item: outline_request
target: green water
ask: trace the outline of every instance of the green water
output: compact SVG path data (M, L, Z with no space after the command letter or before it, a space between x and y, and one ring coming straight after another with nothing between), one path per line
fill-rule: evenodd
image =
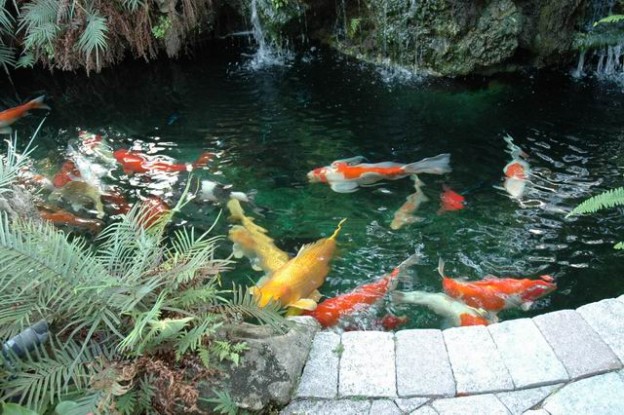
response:
M540 73L454 80L422 80L381 71L322 50L301 55L289 66L256 71L248 70L239 51L227 54L210 54L204 59L150 64L128 63L89 78L80 75L23 73L14 77L15 89L7 82L2 83L0 102L8 106L44 91L53 109L45 123L36 155L56 168L62 163L67 142L81 128L106 134L114 148L134 146L148 152L190 162L203 150L220 151L218 166L199 175L233 184L238 191L256 191L257 222L268 229L278 245L293 255L301 245L330 234L341 218L349 218L339 238L339 251L321 292L329 297L346 292L389 271L422 245L424 262L413 268L412 279L399 289L421 289L434 292L442 288L435 268L439 257L445 258L447 275L478 279L486 274L532 277L547 273L556 277L559 290L538 302L529 312L511 310L500 314L502 320L573 307L624 293L623 254L612 249L614 243L624 238L622 212L616 208L591 217L564 219L565 213L588 196L623 184L621 166L624 155L624 94L618 87L590 82L580 83L561 73ZM384 184L341 195L320 184L307 184L306 172L335 160L363 154L370 162L392 161L411 162L446 152L451 153L453 172L445 176L421 175L429 201L418 212L426 221L393 231L388 227L394 212L414 189L409 178ZM501 185L502 169L508 161L503 138L508 133L528 155L537 186L527 196L523 206L492 186ZM190 224L206 230L217 216L219 208L209 204L189 204L175 226ZM117 169L108 183L120 183L131 200L158 190L158 183L140 182ZM437 215L443 183L466 195L469 206L462 211ZM407 327L440 327L439 318L423 309L403 308L395 311L411 316ZM243 258L224 278L239 282L254 281L260 277ZM28 136L42 116L36 114L15 124L22 138ZM222 216L214 231L225 235L229 225ZM220 247L224 256L232 249L226 239ZM167 118L176 111L180 118L168 126ZM382 316L391 306L383 303L377 312Z

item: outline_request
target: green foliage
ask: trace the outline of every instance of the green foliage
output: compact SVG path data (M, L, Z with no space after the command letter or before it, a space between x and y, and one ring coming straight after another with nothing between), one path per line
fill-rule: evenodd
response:
M362 18L351 18L350 21L349 26L347 32L347 36L351 39L352 39L357 35L360 30L362 21Z
M595 213L601 210L618 206L624 206L624 187L620 187L618 188L609 190L586 200L573 209L566 217L580 214ZM619 242L613 247L616 249L624 249L624 242Z
M101 68L100 56L107 48L107 33L109 30L105 18L100 15L97 11L90 11L87 15L87 24L84 31L81 35L77 44L80 49L86 56L87 60L91 59L91 55L95 52L95 60L97 69Z
M133 12L146 5L146 0L123 0L123 5L128 9Z
M624 15L620 14L614 14L601 19L596 22L592 23L594 27L600 24L610 24L619 22L624 21Z
M152 35L157 39L164 39L168 31L171 27L171 19L167 16L160 16L156 25L152 29Z
M37 415L37 413L29 409L17 404L13 403L6 403L2 402L2 415Z
M213 390L213 392L216 396L215 398L207 399L205 400L216 405L213 409L216 413L228 415L238 415L238 408L227 391L219 391Z
M232 303L225 296L231 292L220 289L219 275L231 262L215 258L215 250L222 237L211 237L208 233L198 234L192 229L180 228L171 235L165 234L165 227L187 198L188 187L179 204L147 229L145 225L149 210L138 205L119 221L107 227L93 245L78 237L69 237L45 222L9 221L5 214L0 217L0 339L5 340L19 333L36 321L43 319L51 326L51 341L20 358L11 355L9 370L0 374L0 400L12 399L40 413L55 406L64 414L102 413L102 408L113 408L120 413L143 413L151 411L151 400L164 394L159 388L167 387L178 363L197 356L209 369L222 360L238 365L247 345L243 343L233 344L220 337L223 325L248 315L281 328L284 320L276 310L260 308L239 288ZM13 141L0 166L0 189L7 189L25 157L18 156ZM190 394L170 395L172 403ZM160 356L176 356L165 363Z

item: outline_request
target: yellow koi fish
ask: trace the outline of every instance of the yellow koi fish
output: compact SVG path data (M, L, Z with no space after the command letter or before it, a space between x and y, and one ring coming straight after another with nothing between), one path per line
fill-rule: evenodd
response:
M419 208L421 204L429 200L423 192L421 188L425 184L415 175L411 176L415 182L415 192L411 194L406 198L406 202L395 212L393 220L390 226L392 230L397 230L406 225L422 221L424 219L412 214Z
M236 258L247 257L250 261L254 270L270 273L276 270L286 263L289 259L288 254L280 249L274 244L274 240L267 235L267 230L254 223L252 218L246 217L238 199L231 199L227 204L231 214L231 219L241 222L243 226L237 225L233 226L229 232L229 238L233 243L233 253Z
M265 307L270 301L279 302L282 306L308 310L314 310L321 295L317 290L323 283L330 270L330 263L336 248L336 239L346 219L343 219L329 238L323 238L311 244L302 247L296 257L291 259L267 278L262 280L254 287L249 290L255 298L260 307Z

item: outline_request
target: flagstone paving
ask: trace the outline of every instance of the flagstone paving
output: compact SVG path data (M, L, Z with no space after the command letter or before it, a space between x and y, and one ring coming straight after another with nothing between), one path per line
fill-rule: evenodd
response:
M392 333L369 331L343 333L321 332L317 334L293 400L281 413L285 415L335 414L340 415L398 415L403 414L426 415L478 414L547 415L571 414L598 415L622 415L624 409L624 296L582 306L576 310L563 310L527 319L513 320L487 327L466 327L443 330L405 330Z

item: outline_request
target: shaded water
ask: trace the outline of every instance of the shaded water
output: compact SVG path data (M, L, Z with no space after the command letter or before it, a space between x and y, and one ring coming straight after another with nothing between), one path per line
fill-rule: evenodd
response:
M291 66L250 71L239 54L210 56L203 60L151 64L129 63L91 78L62 75L26 75L14 79L20 99L46 90L53 108L38 143L37 157L47 161L51 173L61 164L68 139L75 138L77 128L107 133L114 149L136 145L145 151L191 162L203 150L221 151L217 167L198 175L233 184L238 191L256 190L257 222L268 229L278 245L293 255L302 244L330 234L341 218L349 218L338 240L339 252L321 293L330 296L345 292L388 272L422 244L426 259L412 270L410 288L439 292L442 286L435 270L439 255L445 259L447 275L478 279L486 274L532 277L548 273L556 277L559 288L528 312L510 310L501 314L501 320L572 307L624 293L623 253L612 250L613 243L624 238L622 212L616 208L591 217L564 219L565 213L586 197L623 184L620 167L624 159L624 94L598 85L577 82L555 72L450 81L421 80L367 66L321 50L300 56ZM349 194L334 193L326 185L306 183L306 172L339 159L363 154L370 162L391 161L410 162L450 151L454 172L445 176L421 175L429 201L418 212L426 221L393 231L388 227L394 212L414 189L409 179L384 183ZM508 133L528 155L539 186L528 194L523 205L493 187L501 184L502 169L508 161L503 138ZM206 230L217 216L218 208L208 204L190 204L179 219ZM439 197L443 183L466 195L469 205L465 210L438 215ZM158 189L157 183L141 183L117 170L109 181L121 183L131 200ZM423 309L403 308L396 312L410 315L409 327L440 327L440 319ZM239 282L254 281L260 277L243 258L226 277ZM23 138L40 120L36 115L15 124ZM3 84L0 102L9 106L16 103L15 90ZM228 222L221 218L215 232L227 233ZM226 240L221 247L225 254L232 248Z

